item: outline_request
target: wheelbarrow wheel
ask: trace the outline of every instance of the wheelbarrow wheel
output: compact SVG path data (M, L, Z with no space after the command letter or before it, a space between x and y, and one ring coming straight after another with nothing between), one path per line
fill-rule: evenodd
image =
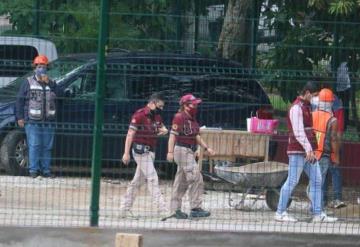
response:
M277 209L278 204L280 195L280 188L270 188L272 189L267 189L266 192L265 198L267 206L273 211L276 211ZM288 203L287 206L288 207L291 205L292 199L290 198Z

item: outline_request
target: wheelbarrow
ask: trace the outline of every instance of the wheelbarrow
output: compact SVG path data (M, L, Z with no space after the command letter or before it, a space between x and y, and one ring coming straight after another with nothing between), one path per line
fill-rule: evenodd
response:
M214 166L215 172L215 177L223 181L232 185L229 191L229 206L240 210L245 209L244 201L249 194L255 194L256 198L253 202L253 206L259 198L265 193L265 200L267 205L271 210L276 211L279 199L281 187L286 180L288 173L288 165L283 163L271 161L267 161L263 162L253 163L241 166ZM239 202L235 202L231 195L231 192L235 186L239 187L243 189L243 193ZM291 198L287 206L289 207L291 200ZM206 174L209 175L214 175L214 174Z

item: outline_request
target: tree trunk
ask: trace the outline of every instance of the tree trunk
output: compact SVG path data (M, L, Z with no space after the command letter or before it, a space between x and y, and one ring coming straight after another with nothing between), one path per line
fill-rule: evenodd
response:
M195 16L195 1L191 1L189 2L190 6L189 9L185 12L185 16L183 18L183 28L184 26L182 41L183 39L183 48L185 52L189 54L193 54L195 50L195 25L196 23L195 18L199 18Z
M218 46L218 54L224 58L236 60L242 62L244 67L251 67L251 31L252 23L250 19L247 19L250 17L253 3L253 0L229 0L225 18L220 36Z

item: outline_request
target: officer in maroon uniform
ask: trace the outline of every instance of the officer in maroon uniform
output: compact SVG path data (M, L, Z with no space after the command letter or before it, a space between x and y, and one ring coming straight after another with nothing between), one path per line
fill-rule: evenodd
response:
M127 135L126 137L124 153L121 161L126 165L130 162L130 149L132 150L132 154L137 164L136 172L133 179L129 185L122 204L121 208L124 212L128 212L132 206L135 199L135 194L141 185L146 182L149 192L161 212L167 211L166 205L163 197L160 191L158 183L158 176L154 166L156 140L158 135L165 135L169 132L164 125L160 114L164 106L164 100L160 94L153 94L150 98L146 106L140 109L133 114Z
M196 120L197 106L201 101L201 99L197 99L191 94L187 94L180 98L180 108L178 113L174 115L168 146L167 160L170 162L175 161L178 167L173 186L173 192L171 200L171 209L177 219L185 219L189 216L181 211L182 199L188 189L191 210L190 215L192 217L206 217L210 216L210 212L206 211L201 208L202 202L202 196L204 188L203 179L198 166L195 160L195 152L198 145L202 146L210 155L215 155L214 151L202 140L199 134L199 125Z

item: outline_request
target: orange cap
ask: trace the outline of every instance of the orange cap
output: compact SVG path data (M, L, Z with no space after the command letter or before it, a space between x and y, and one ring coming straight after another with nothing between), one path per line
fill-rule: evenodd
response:
M327 102L331 102L334 101L334 96L333 92L330 89L324 88L319 92L319 101Z
M33 64L37 65L38 64L43 64L48 65L48 61L49 62L47 57L44 55L39 55L35 57L33 63Z

